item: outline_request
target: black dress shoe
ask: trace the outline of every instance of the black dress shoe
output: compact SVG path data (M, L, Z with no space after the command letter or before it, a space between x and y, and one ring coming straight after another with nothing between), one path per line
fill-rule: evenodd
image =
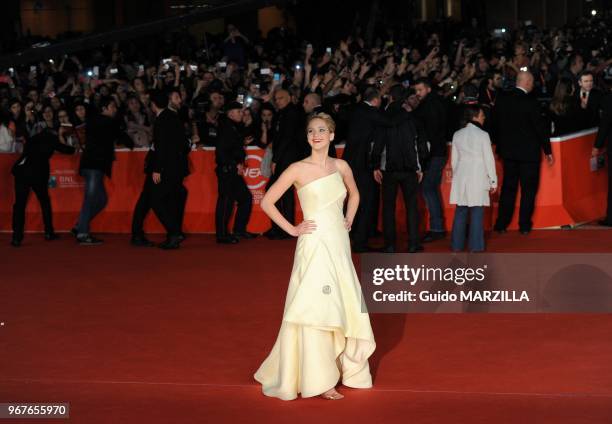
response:
M446 232L436 232L428 231L422 239L422 242L426 242L425 243L443 239L446 237Z
M418 245L416 246L409 246L408 251L408 253L415 253L419 252L424 251L424 247L422 245Z
M506 228L501 227L497 225L496 224L493 228L493 230L499 234L503 234L507 232Z
M155 246L155 244L143 236L133 236L131 239L130 243L132 246L139 247L151 247Z
M272 228L263 233L264 236L270 239L274 239L279 233L276 229Z
M13 238L10 243L13 247L20 247L21 245L21 240L19 239Z
M600 220L599 219L598 224L602 226L612 227L612 222L604 219L605 220Z
M81 245L98 245L103 243L103 241L94 237L89 234L81 237L77 237L77 242Z
M246 231L242 232L235 232L234 231L233 236L238 238L241 239L253 239L259 236L259 234L255 233L247 232L249 231Z
M221 236L216 238L216 242L219 244L235 244L239 242L239 239L235 237L231 236Z
M183 242L187 237L187 235L183 232L181 232L177 237L179 241L179 242Z
M178 236L174 237L167 238L164 242L163 242L158 245L159 248L165 250L172 250L180 248L180 241Z
M520 234L524 235L528 235L531 231L532 230L520 230Z
M50 233L45 233L44 237L46 241L51 241L59 239L59 235L54 232L48 232Z
M382 249L383 254L384 253L395 253L396 251L396 250L394 246L387 246Z

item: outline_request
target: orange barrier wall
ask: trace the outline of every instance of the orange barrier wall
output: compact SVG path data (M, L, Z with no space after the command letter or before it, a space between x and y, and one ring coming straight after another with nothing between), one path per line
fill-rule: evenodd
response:
M543 160L540 185L534 219L534 228L556 227L594 220L604 215L607 189L606 168L592 173L589 166L590 153L596 130L588 130L551 141L556 163L550 168ZM107 208L92 222L92 232L130 232L132 211L144 182L143 165L145 151L117 151L117 160L114 164L112 179L105 179L109 201ZM214 171L214 149L190 153L192 173L185 182L189 192L184 227L186 232L214 233L214 214L217 186ZM68 231L75 222L81 205L83 181L78 174L79 157L56 154L51 161L50 187L56 231ZM248 229L255 232L261 232L269 228L269 221L259 207L259 202L264 193L267 180L259 174L259 166L264 151L257 148L248 148L247 153L248 167L245 171L245 178L254 198L254 206ZM0 154L0 173L5 181L0 192L0 231L10 231L12 206L14 199L13 179L9 171L17 156L12 154ZM444 171L441 190L445 206L445 216L447 228L451 229L454 207L448 204L452 174L449 161ZM38 203L32 193L27 210L26 231L42 231L42 223ZM497 199L496 195L485 216L485 226L490 229L496 216ZM146 224L146 231L159 232L164 230L151 212ZM399 230L405 230L405 218L400 200L397 212ZM424 227L427 220L427 215L421 200L422 222ZM517 228L517 207L511 228ZM502 178L501 165L498 161L498 177ZM298 219L302 218L298 207Z

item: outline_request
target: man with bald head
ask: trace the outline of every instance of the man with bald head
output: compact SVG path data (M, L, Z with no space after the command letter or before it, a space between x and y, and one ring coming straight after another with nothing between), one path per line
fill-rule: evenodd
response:
M273 94L273 98L277 111L272 123L273 132L272 145L272 175L268 183L267 187L271 187L286 168L292 163L299 159L300 153L300 140L302 128L302 124L301 115L298 109L291 101L290 93L284 89L277 89ZM279 200L276 205L285 218L293 224L295 212L294 191L291 187L283 195ZM283 239L291 236L274 223L272 223L272 227L265 233L266 237L273 239Z
M306 114L318 113L323 111L322 103L320 95L316 93L310 93L305 96L303 103L303 107Z
M524 71L517 74L516 87L497 101L492 114L491 134L493 141L496 145L496 152L503 160L503 181L499 204L498 216L494 229L500 233L505 233L513 215L516 196L520 183L521 193L519 219L519 227L521 234L528 234L532 228L532 218L539 181L540 165L543 151L548 162L551 167L554 161L551 149L549 130L547 125L540 112L540 107L536 98L529 96L534 86L534 76L529 72Z

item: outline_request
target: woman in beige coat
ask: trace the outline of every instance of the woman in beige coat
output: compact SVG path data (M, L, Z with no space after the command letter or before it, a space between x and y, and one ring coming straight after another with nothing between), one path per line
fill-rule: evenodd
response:
M462 251L464 248L468 222L468 215L470 216L469 231L469 248L471 252L485 251L483 221L484 207L490 205L489 193L497 191L497 178L494 158L488 133L483 128L485 117L483 109L477 105L467 105L465 112L466 126L454 133L452 144L452 156L451 161L453 176L450 198L450 203L457 205L454 218L451 239L451 246L453 251Z

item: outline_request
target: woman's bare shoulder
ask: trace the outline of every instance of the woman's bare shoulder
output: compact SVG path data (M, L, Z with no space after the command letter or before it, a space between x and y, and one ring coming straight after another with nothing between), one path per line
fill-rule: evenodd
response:
M301 160L299 161L294 162L286 169L291 169L294 174L301 174L305 172L308 166L308 164Z
M307 177L308 171L308 164L301 161L296 161L287 168L285 172L292 176L295 181L299 181L303 180L306 175Z
M333 158L334 162L335 169L336 169L341 173L343 174L350 170L350 167L346 161L342 159L337 158Z

